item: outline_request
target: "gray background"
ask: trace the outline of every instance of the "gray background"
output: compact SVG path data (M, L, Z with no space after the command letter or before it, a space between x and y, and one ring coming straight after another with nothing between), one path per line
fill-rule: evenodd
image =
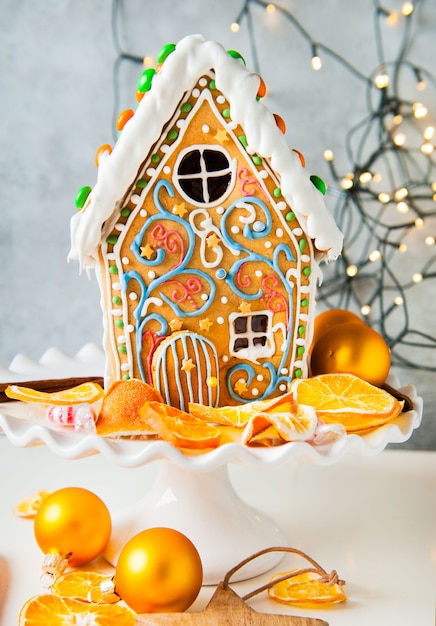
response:
M72 355L88 342L100 344L102 332L98 289L94 276L79 275L77 263L66 263L69 246L69 219L75 213L74 196L82 185L93 186L96 176L94 153L103 142L113 144L113 109L135 108L135 85L142 66L124 63L120 69L121 100L114 105L113 68L117 56L111 31L111 2L107 0L2 0L0 7L0 212L0 294L1 300L0 365L7 366L18 352L38 360L49 346L55 346ZM340 64L324 56L323 71L315 72L310 69L311 50L296 30L277 14L269 16L261 9L255 11L255 30L261 73L268 87L267 105L286 120L288 144L301 150L312 170L329 182L330 175L322 156L324 148L331 148L337 157L338 169L348 171L343 139L347 131L365 114L365 90ZM243 0L172 0L124 0L120 33L124 48L134 54L155 56L162 45L197 31L243 53L249 68L254 69L245 22L237 35L228 28L238 14ZM314 38L336 51L367 75L377 66L372 0L310 0L306 2L283 0L281 4L292 11ZM435 404L436 373L410 369L397 370L401 381L413 383L425 400L424 423L405 446L423 449L436 449ZM436 2L425 0L414 18L414 35L408 56L431 71L435 56ZM436 283L427 281L425 299L427 332L436 336L435 318L427 312L435 307ZM384 31L384 50L388 60L397 54L401 25ZM434 89L422 96L436 117ZM402 2L390 0L388 8L400 9ZM417 316L423 308L422 298L415 302ZM332 207L336 200L331 194L326 200Z

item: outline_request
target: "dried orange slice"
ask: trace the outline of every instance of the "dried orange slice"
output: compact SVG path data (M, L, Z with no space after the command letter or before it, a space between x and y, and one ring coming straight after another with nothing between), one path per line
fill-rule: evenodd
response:
M66 598L55 595L40 595L32 598L25 603L20 611L18 626L41 626L41 624L50 624L50 626L62 626L66 624L92 624L96 626L117 626L121 624L125 626L134 626L136 614L130 609L117 604L91 604L70 598Z
M291 391L294 395L295 401L299 404L309 405L314 407L319 418L328 423L343 423L348 433L358 432L377 427L393 419L401 413L404 403L399 401L387 392L351 374L324 374L306 379L295 379L291 385Z
M281 603L295 605L321 605L335 603L340 603L346 601L346 596L342 585L336 583L332 585L321 581L319 574L312 572L305 572L293 576L275 584L268 591L269 597ZM287 574L286 572L274 576L271 581L281 578ZM289 572L290 577L294 572L299 570L293 570Z
M314 435L318 420L316 412L314 408L310 406L297 405L293 402L281 402L280 399L267 410L252 417L245 428L242 437L242 443L249 445L264 445L268 446L279 445L291 441L305 441L311 439Z
M45 392L37 391L31 388L17 385L10 385L6 388L5 393L9 398L24 402L43 403L55 405L64 405L86 403L92 403L98 400L103 396L104 392L103 388L97 383L90 381L66 390L55 392Z
M131 379L127 380L119 380L112 383L104 395L96 425L97 434L103 436L114 436L119 437L123 436L144 435L152 433L151 427L140 415L140 409L143 404L150 401L162 402L163 400L159 392L153 387L138 379Z
M36 515L43 501L51 492L44 490L39 491L35 492L26 497L13 507L13 512L16 516L24 518L34 518Z
M109 575L90 571L73 570L59 577L53 584L50 589L51 593L64 597L76 599L77 600L88 601L89 597L89 593L93 590L98 590L101 584L111 579ZM107 603L112 603L121 599L112 593L106 602L105 596L100 594L100 602Z
M178 448L197 450L201 450L215 448L219 445L221 437L221 433L219 429L181 410L163 403L153 402L147 402L141 407L140 414L142 418L146 421L161 438Z
M277 402L283 403L292 398L292 395L288 393L280 398L276 398L264 400L260 400L238 405L232 406L211 407L195 403L189 403L189 412L196 417L205 421L228 426L244 427L254 415L266 411L269 407L274 406Z

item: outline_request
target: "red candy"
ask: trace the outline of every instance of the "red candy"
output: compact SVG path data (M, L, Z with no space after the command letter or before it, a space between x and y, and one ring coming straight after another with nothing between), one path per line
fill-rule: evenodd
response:
M92 407L87 404L82 404L78 405L72 405L68 406L64 405L54 405L49 407L47 411L47 417L48 421L55 425L62 426L69 426L73 427L77 430L88 432L95 432L95 427L96 415Z

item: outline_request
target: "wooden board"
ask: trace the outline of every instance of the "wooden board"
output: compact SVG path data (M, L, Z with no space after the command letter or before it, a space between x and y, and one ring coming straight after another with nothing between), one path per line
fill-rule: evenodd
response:
M184 626L232 626L236 624L246 626L328 626L328 622L316 618L260 613L253 610L229 587L224 588L222 583L220 583L205 610L197 613L175 613L138 615L135 622L139 626L147 626L173 624Z

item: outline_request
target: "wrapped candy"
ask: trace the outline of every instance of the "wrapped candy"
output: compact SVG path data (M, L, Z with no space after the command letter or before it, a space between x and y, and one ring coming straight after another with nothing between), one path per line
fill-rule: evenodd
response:
M94 434L96 431L95 426L96 418L96 414L91 405L84 403L76 405L53 405L48 408L47 413L47 418L49 422L55 425L73 427L77 431L84 432L88 434Z

